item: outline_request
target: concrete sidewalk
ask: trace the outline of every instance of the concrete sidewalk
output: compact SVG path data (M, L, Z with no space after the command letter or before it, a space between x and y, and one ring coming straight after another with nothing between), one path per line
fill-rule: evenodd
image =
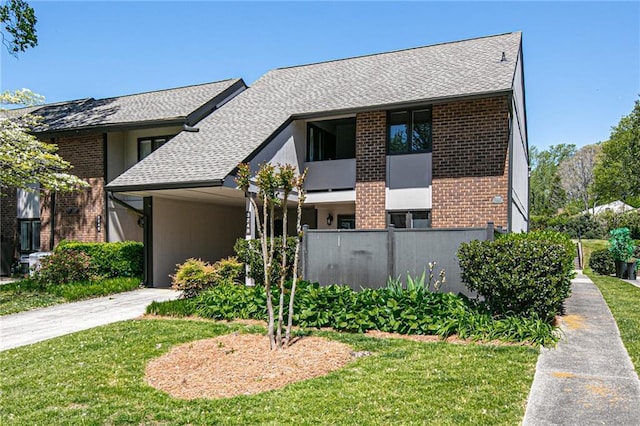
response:
M566 313L562 318L561 326L565 335L555 349L542 349L538 360L533 384L530 392L523 426L554 425L640 425L640 382L625 348L619 336L619 331L610 311L599 290L587 276L579 274L572 282L572 296L565 302Z
M177 298L180 293L170 289L146 288L128 292L120 293L108 296L76 302L63 304L10 315L0 316L0 351L30 344L79 331L119 321L136 318L144 313L147 305L154 301L163 301Z

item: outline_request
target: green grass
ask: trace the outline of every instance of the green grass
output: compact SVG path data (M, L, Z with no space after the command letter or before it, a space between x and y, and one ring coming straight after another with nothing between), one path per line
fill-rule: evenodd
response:
M612 276L605 276L596 274L587 266L584 271L596 285L600 290L611 311L618 326L622 340L632 361L637 372L640 372L640 310L638 307L640 304L640 289L632 285ZM606 248L607 244L607 240L583 240L583 246L585 250L585 260L588 266L588 261L590 253L594 250Z
M0 286L0 315L5 315L52 305L61 303L70 302L93 297L97 297L132 290L138 288L140 284L140 278L124 277L119 277L97 281L72 283L42 287L30 280L23 280Z
M640 289L615 277L610 277L589 273L588 275L600 290L612 313L618 326L622 340L633 363L637 372L640 372L640 310L638 306L640 305Z
M356 350L373 351L374 355L357 359L345 367L324 377L293 384L277 390L255 395L216 400L180 401L148 386L143 381L144 368L148 361L167 352L173 345L241 330L245 326L199 321L175 320L135 320L111 325L0 353L0 424L98 424L102 425L141 424L165 425L182 424L218 424L231 425L264 424L278 425L333 424L356 425L421 424L457 425L464 424L510 425L520 423L524 414L525 402L532 382L538 351L530 347L506 346L457 345L445 343L421 343L395 339L372 339L362 335L325 332L317 334L349 344Z

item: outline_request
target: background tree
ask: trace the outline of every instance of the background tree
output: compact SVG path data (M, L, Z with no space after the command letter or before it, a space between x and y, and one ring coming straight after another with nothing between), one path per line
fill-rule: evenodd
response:
M558 210L566 205L567 198L558 173L558 167L561 162L575 154L576 149L574 144L558 144L550 147L546 150L540 151L533 145L530 149L531 174L530 179L531 203L531 215L553 216Z
M636 100L633 111L621 119L617 126L613 127L609 140L602 144L600 159L595 171L595 188L605 201L624 200L636 207L640 207L640 100Z
M36 46L38 42L35 26L37 21L34 10L28 3L22 0L9 0L0 4L0 20L1 24L0 33L2 37L2 42L9 52L15 55L19 52L24 52L27 48Z
M41 188L57 191L69 191L89 186L86 182L66 172L72 168L71 164L56 154L58 146L40 141L31 133L33 128L39 124L39 118L28 114L11 113L0 108L0 193L4 193L9 188L20 188L32 191L32 184L38 183ZM31 105L42 102L43 98L26 89L18 91L0 93L0 106L9 105Z
M586 145L581 148L572 156L563 160L558 167L558 172L564 189L567 195L569 200L578 200L582 202L584 206L584 210L588 210L590 206L590 201L598 198L591 188L594 180L594 172L600 147L597 145Z

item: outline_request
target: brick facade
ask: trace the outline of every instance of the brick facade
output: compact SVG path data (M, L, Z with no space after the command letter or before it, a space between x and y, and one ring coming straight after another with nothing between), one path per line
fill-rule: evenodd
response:
M16 190L12 188L4 191L5 196L0 195L0 261L3 262L2 272L8 274L9 269L13 260L17 255L18 232L17 211L17 197Z
M356 227L360 229L383 229L386 225L385 194L386 180L386 111L374 111L357 114L356 119Z
M104 165L103 134L90 134L90 135L56 138L55 142L59 148L58 153L73 165L72 173L85 180L91 185L88 189L67 194L57 193L55 199L55 232L54 245L64 239L70 239L87 242L100 241L106 241L106 217L104 191ZM41 198L41 245L43 250L48 250L50 246L51 230L51 194L46 193ZM97 228L98 215L101 221L101 230Z
M485 226L488 221L493 221L496 226L506 226L508 222L508 160L509 116L508 101L507 96L456 102L434 106L432 113L433 126L432 185L432 226L437 228L448 227L468 227ZM492 202L495 196L502 197L503 202L497 205Z

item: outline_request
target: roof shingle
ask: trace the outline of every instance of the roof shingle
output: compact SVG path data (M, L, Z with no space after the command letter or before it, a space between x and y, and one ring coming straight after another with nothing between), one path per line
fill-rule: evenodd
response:
M267 73L248 89L228 102L224 107L201 121L198 133L182 133L116 179L106 187L123 190L127 187L136 187L183 184L187 188L190 182L220 181L273 135L274 131L290 118L309 114L366 109L386 108L390 106L499 92L511 90L521 41L521 33L517 32L481 38L366 56L273 70ZM503 51L507 60L501 62Z
M163 90L130 95L101 99L90 98L44 105L36 108L32 107L8 111L10 115L29 113L43 118L43 126L34 130L38 132L50 132L81 129L99 126L124 125L134 123L158 121L184 118L241 80L236 78L223 81Z

